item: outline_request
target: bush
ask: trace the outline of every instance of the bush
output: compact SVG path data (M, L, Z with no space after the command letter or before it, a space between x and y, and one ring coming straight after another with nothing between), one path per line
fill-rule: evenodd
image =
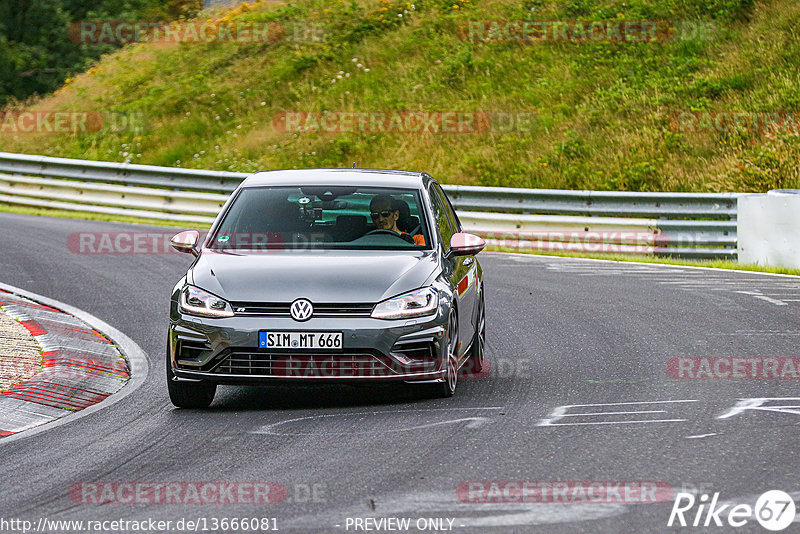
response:
M795 188L800 188L800 136L799 132L777 132L773 130L766 133L761 145L743 156L728 177L744 185L748 190L756 192L765 192L772 189Z

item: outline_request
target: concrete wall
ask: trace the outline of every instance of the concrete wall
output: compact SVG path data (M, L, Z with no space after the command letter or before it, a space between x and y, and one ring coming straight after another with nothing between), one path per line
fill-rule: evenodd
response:
M744 264L754 264L795 268L800 268L800 195L793 192L770 191L766 194L749 194L740 196L738 202L738 262Z

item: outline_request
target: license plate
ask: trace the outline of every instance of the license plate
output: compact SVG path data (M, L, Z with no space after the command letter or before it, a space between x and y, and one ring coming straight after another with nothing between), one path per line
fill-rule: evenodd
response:
M263 331L259 333L259 348L265 348L288 349L342 349L342 332L269 332Z

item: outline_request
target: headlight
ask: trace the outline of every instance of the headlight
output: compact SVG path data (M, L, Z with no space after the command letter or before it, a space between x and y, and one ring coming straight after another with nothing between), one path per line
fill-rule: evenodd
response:
M371 317L381 319L391 319L408 318L429 315L435 313L438 307L438 294L433 288L423 288L402 295L391 298L377 304L372 312Z
M234 314L230 305L227 301L200 289L192 286L187 286L181 291L180 300L180 305L181 311L191 314L207 317L232 317Z

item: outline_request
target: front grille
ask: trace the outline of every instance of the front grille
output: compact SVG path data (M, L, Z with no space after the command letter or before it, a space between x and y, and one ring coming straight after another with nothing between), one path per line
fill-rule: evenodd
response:
M375 304L367 303L313 303L314 310L313 317L369 317ZM248 302L232 302L231 305L236 315L249 315L279 317L290 317L290 303Z
M320 377L391 376L408 370L399 367L391 358L368 353L322 354L298 354L235 350L226 355L212 371L214 374L281 377L293 378L304 377Z

